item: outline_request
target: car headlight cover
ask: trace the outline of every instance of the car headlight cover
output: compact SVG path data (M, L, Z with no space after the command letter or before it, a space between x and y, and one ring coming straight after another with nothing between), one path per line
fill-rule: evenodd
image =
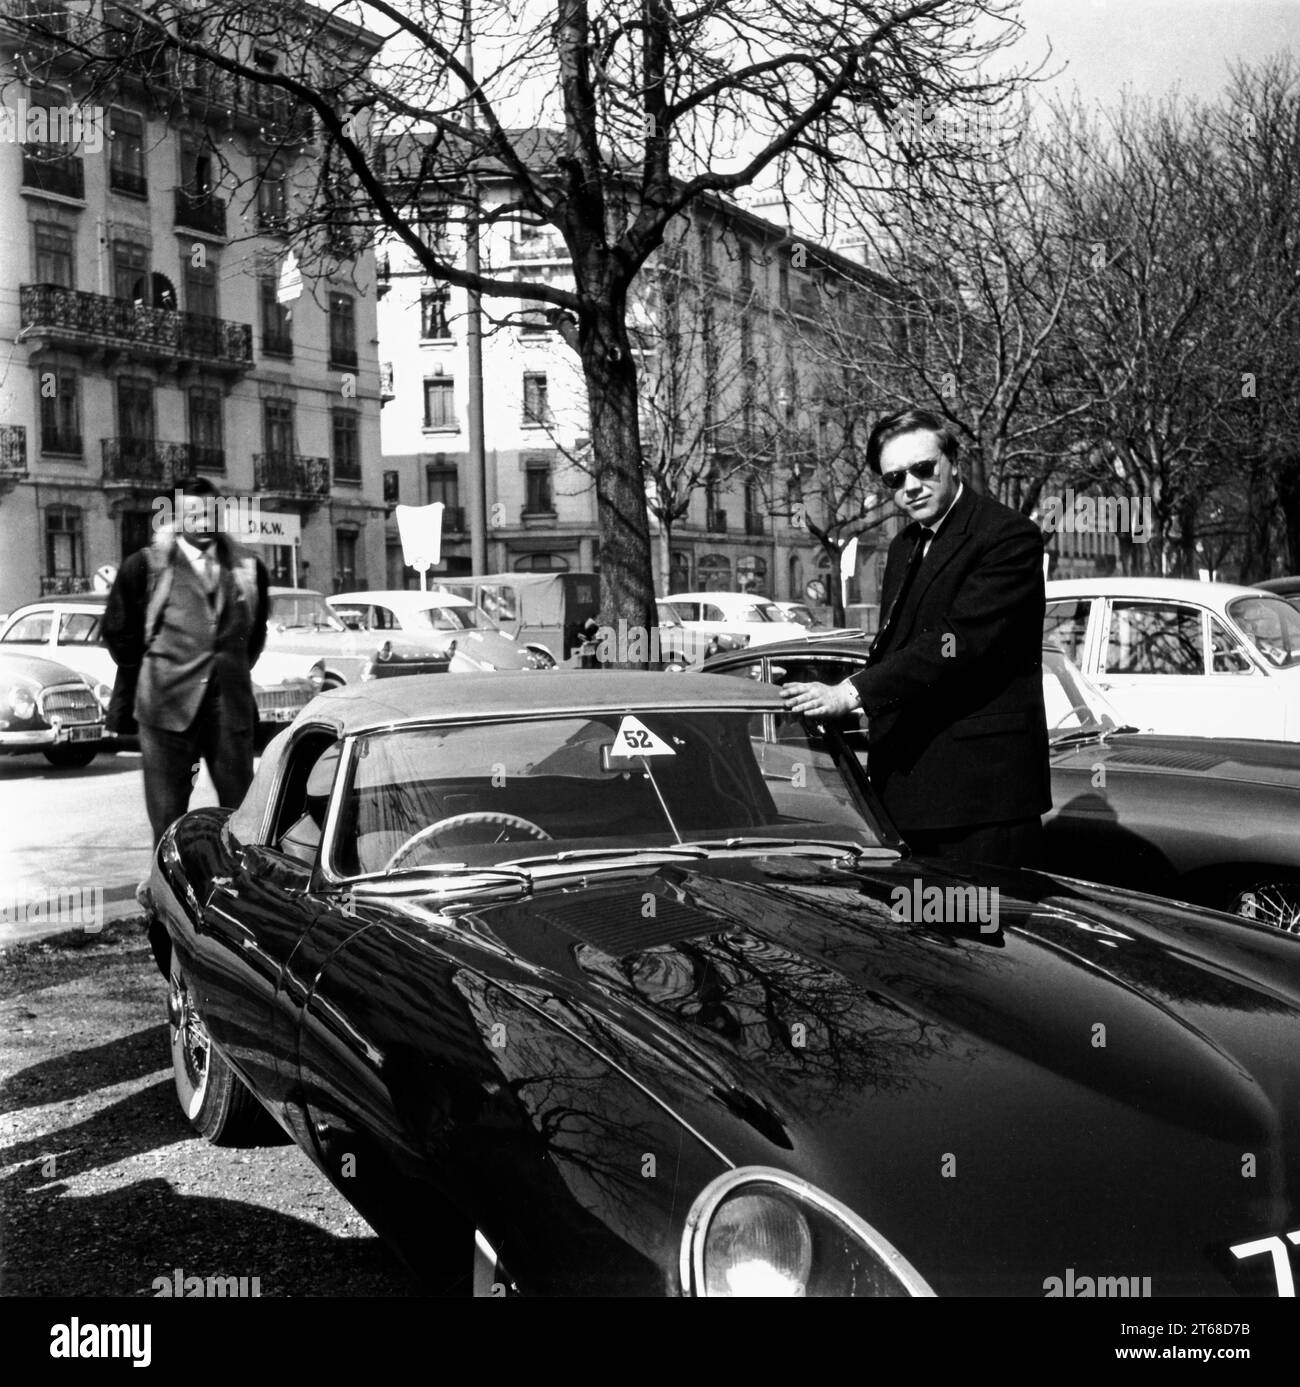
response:
M680 1271L684 1293L696 1296L844 1296L848 1297L931 1296L935 1293L905 1258L882 1235L838 1201L800 1178L772 1168L752 1166L726 1172L704 1189L689 1212L682 1240Z
M17 684L9 689L6 698L9 706L19 719L26 720L35 716L37 708L36 700L31 691L25 685Z

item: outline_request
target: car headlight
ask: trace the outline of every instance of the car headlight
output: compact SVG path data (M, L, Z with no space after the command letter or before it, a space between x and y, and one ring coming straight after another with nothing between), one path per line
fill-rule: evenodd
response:
M18 719L25 720L33 718L36 714L37 708L36 699L28 688L22 685L14 685L8 690L7 701L10 708Z
M527 653L527 667L534 669L550 669L555 667L557 662L552 654L545 650L540 650L535 647L526 647Z
M322 687L326 676L324 666L321 661L312 666L308 673L308 679L318 692Z
M102 709L107 713L112 696L113 689L111 685L102 681L93 684L95 695Z
M797 1177L773 1168L753 1166L727 1172L712 1182L697 1198L687 1217L681 1249L680 1272L684 1293L694 1296L844 1296L849 1297L932 1296L934 1292L910 1263L879 1233L840 1202Z

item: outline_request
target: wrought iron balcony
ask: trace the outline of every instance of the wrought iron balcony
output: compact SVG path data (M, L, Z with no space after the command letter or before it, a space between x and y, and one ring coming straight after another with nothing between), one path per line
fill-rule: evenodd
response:
M351 369L356 369L358 357L356 348L352 346L336 345L331 343L329 349L329 364L336 366L341 366Z
M192 474L198 472L211 472L224 473L226 469L226 461L224 448L204 444L188 443L185 445L187 456L187 471Z
M23 187L80 200L85 198L83 161L79 155L70 154L64 147L44 145L26 145L23 152L22 167Z
M40 577L40 597L72 595L92 592L92 578L87 575L56 575Z
M88 13L75 13L64 0L4 0L0 5L0 18L23 21L35 27L22 26L24 39L31 44L62 47L69 41L85 42L99 27Z
M198 190L180 186L174 189L175 207L174 224L225 238L227 203L209 190Z
M252 366L252 332L247 324L145 305L48 284L22 285L20 289L21 324L29 337L44 337L53 345L81 351L123 350L169 363L194 361L214 369L242 371Z
M311 142L314 131L312 111L299 106L290 92L248 80L219 68L209 60L174 52L166 56L164 71L155 75L156 82L182 100L196 112L213 120L231 118L243 126L255 126L269 143L299 144Z
M0 425L0 476L11 477L23 477L27 475L26 427L22 425Z
M188 476L190 468L189 444L128 436L102 439L103 459L103 481L106 486L151 487L170 488Z
M254 489L261 494L274 493L296 499L314 499L327 497L331 488L330 467L328 458L276 452L254 455Z

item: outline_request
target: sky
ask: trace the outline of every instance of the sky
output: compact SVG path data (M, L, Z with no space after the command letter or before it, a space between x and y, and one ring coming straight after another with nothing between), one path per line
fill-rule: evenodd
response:
M1022 0L1020 18L1026 32L1016 48L1022 61L1037 61L1045 55L1049 38L1053 52L1047 71L1064 69L1049 85L1055 93L1067 97L1076 86L1085 102L1114 102L1126 85L1138 94L1163 95L1176 84L1184 95L1212 99L1225 87L1230 61L1256 61L1288 48L1300 61L1300 0Z

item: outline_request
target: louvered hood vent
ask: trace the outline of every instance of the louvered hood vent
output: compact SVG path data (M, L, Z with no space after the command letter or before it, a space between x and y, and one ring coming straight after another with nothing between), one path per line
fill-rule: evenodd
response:
M1115 750L1111 758L1111 764L1194 771L1206 771L1225 764L1225 758L1215 751L1175 751L1156 748L1133 747Z

